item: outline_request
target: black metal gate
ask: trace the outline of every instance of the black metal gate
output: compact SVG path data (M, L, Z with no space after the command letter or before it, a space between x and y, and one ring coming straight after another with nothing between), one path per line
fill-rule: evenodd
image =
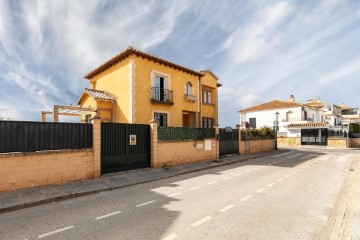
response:
M219 155L222 156L233 154L239 154L239 134L237 129L232 129L231 127L227 127L225 128L220 128L219 131Z
M129 170L134 169L150 167L150 126L142 124L133 124L111 123L101 123L101 170L102 174L107 173Z
M326 146L327 145L328 131L327 129L302 129L301 132L301 144L304 145L322 145Z

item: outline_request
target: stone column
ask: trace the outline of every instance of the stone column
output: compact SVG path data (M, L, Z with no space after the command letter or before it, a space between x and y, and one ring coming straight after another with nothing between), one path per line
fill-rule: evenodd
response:
M151 152L151 167L156 168L156 167L160 167L159 159L158 146L158 121L153 119L149 122L150 124L150 136L151 142L150 140Z
M97 114L90 120L92 120L93 128L93 173L93 177L96 178L100 177L101 173L101 119Z
M216 137L215 141L216 147L216 159L219 159L219 125L215 124L217 125L214 125L215 133L215 137Z

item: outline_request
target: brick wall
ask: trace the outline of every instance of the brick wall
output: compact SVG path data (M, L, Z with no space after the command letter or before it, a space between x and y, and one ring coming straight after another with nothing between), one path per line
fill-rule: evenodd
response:
M267 140L259 140L243 141L239 141L239 148L240 154L248 154L261 152L273 150L275 149L275 141L274 139L271 139Z
M154 159L154 162L152 162L152 167L160 167L184 164L198 162L200 161L216 159L217 155L218 147L216 139L208 139L210 140L186 141L159 141L157 145L157 159ZM205 150L205 141L209 142L212 150Z
M281 137L277 138L277 143L278 147L295 146L301 146L301 138L299 137Z
M0 192L13 190L37 186L61 183L67 182L75 180L94 178L94 166L93 149L87 150L70 150L48 151L39 152L19 153L0 154Z

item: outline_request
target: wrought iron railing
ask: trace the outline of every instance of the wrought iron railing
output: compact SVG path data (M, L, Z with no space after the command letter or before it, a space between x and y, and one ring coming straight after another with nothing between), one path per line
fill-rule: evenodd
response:
M152 87L151 90L151 100L154 102L161 102L166 103L173 104L173 92L174 91L163 88L157 87Z

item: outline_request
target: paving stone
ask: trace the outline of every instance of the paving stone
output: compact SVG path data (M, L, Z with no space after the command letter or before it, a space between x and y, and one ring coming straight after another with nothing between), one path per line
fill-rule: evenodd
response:
M12 192L4 193L3 196L3 206L4 206L0 211L0 212L4 212L16 210L20 209L25 208L25 200L23 196L21 191L15 191L17 192Z
M22 193L22 194L25 200L25 206L28 207L35 206L50 202L42 193L42 192L39 188L36 188L32 189L23 190Z
M57 188L53 186L46 186L48 187L44 187L40 188L40 190L45 197L45 198L50 200L50 202L55 202L61 200L64 194Z
M3 194L0 194L0 209L3 209L4 207L4 199Z

